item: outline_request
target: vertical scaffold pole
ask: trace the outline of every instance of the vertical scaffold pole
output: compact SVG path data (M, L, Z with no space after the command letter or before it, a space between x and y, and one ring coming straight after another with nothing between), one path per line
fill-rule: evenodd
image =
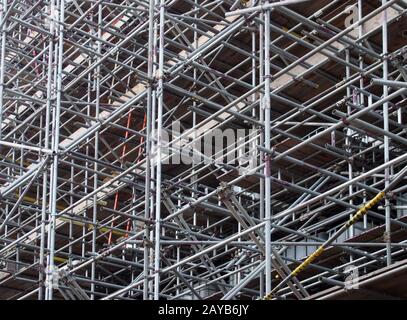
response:
M5 22L6 16L5 14L7 9L7 0L2 0L0 4L0 11L1 37L0 60L0 141L2 138L3 114L4 108L4 82L5 66L6 44L6 20Z
M150 82L147 89L147 99L146 122L145 156L146 161L145 174L145 200L144 217L147 222L150 218L150 194L151 182L150 184L151 172L151 129L152 125L151 122L152 94L152 83ZM148 26L149 30L148 35L148 76L151 80L153 76L153 58L154 50L153 46L154 28L154 0L149 0L149 22ZM144 276L143 285L143 299L145 300L149 299L149 265L150 257L149 253L151 249L147 246L145 241L143 251L143 272ZM146 222L144 225L144 239L149 241L150 237L150 233L149 226Z

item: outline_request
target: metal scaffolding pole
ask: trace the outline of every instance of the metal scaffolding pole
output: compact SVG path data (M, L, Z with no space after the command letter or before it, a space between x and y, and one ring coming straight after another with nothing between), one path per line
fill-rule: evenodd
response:
M407 139L405 125L407 42L398 32L407 13L407 1L278 1L143 0L83 1L76 0L0 1L0 299L121 299L125 300L174 299L259 299L272 292L269 298L311 299L337 285L343 286L352 266L362 277L382 272L406 260L406 187ZM384 201L379 204L377 196L385 189Z

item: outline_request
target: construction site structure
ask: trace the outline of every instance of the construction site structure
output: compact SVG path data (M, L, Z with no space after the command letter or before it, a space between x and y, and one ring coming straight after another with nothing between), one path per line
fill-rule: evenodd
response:
M407 0L71 0L0 0L0 299L79 300L148 300L367 299L407 299Z

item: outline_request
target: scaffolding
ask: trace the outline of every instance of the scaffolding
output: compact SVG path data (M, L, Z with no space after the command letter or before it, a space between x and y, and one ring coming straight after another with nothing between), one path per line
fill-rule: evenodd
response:
M407 256L407 190L405 176L407 161L407 0L293 0L275 1L253 0L0 0L0 299L65 299L72 300L105 299L188 299L312 299L335 287L351 291L356 282L382 270L399 270Z

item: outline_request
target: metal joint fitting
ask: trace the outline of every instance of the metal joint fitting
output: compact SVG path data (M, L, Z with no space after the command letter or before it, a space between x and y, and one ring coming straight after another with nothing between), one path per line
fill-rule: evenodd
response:
M341 120L344 125L349 126L350 124L347 120L346 118L342 117Z

